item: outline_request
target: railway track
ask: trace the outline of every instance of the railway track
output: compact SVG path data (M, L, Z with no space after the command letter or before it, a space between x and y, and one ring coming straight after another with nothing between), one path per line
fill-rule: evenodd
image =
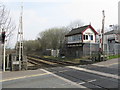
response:
M31 66L27 68L32 69L44 68L55 67L62 66L60 67L67 65L65 63L51 60L46 59L48 60L38 57L34 56L27 56L28 62L34 65L34 66L31 67Z
M46 61L42 59L31 57L27 57L28 61L29 62L37 66L42 65L42 64L45 65L54 67L57 66L57 63L49 62L51 61Z
M29 62L35 65L36 66L40 66L38 65L42 64L48 67L48 66L52 67L63 66L75 65L79 65L78 64L66 61L59 60L55 60L46 58L42 58L38 56L33 55L29 55L27 56L28 62Z

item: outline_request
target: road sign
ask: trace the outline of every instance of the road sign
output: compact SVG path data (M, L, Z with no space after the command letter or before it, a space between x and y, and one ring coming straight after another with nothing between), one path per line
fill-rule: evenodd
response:
M19 61L13 61L13 64L19 64Z

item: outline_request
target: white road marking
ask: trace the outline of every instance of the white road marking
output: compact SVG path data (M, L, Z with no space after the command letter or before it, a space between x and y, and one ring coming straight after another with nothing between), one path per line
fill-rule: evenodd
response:
M92 64L92 65L104 67L107 67L118 64L119 63L111 63L113 64L104 65L96 64Z
M95 78L94 80L86 81L89 83L97 80ZM77 83L80 84L85 84L87 82L79 82L81 83Z
M120 76L115 75L106 73L101 72L92 70L87 69L78 67L72 66L66 66L66 67L79 70L87 72L92 73L99 75L100 75L113 78L118 79L120 79Z
M77 84L81 84L80 85L85 83L86 82L82 82Z
M106 65L102 65L96 64L91 64L95 66L106 67Z
M95 79L93 80L88 81L88 82L92 82L97 80Z
M67 79L57 75L44 69L40 69L43 71L47 73L49 73L54 76L67 82L72 84L73 85L74 85L81 88L88 88L86 87L85 87L76 83L71 81Z

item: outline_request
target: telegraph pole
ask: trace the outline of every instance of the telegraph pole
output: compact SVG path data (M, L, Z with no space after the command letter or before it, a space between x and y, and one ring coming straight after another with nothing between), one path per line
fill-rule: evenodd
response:
M102 35L102 43L101 47L102 51L102 54L104 54L104 29L105 17L105 13L103 9L102 13L103 13L102 26L101 35L102 33L101 37Z
M104 9L102 12L103 16L102 23L102 27L99 37L99 58L101 61L101 57L105 58L104 57L104 26L105 18L105 14Z

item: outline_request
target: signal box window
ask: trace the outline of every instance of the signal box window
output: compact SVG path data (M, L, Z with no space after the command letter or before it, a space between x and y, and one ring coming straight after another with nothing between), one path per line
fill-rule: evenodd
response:
M84 40L88 40L88 35L84 35Z
M93 40L93 35L90 35L90 40Z

